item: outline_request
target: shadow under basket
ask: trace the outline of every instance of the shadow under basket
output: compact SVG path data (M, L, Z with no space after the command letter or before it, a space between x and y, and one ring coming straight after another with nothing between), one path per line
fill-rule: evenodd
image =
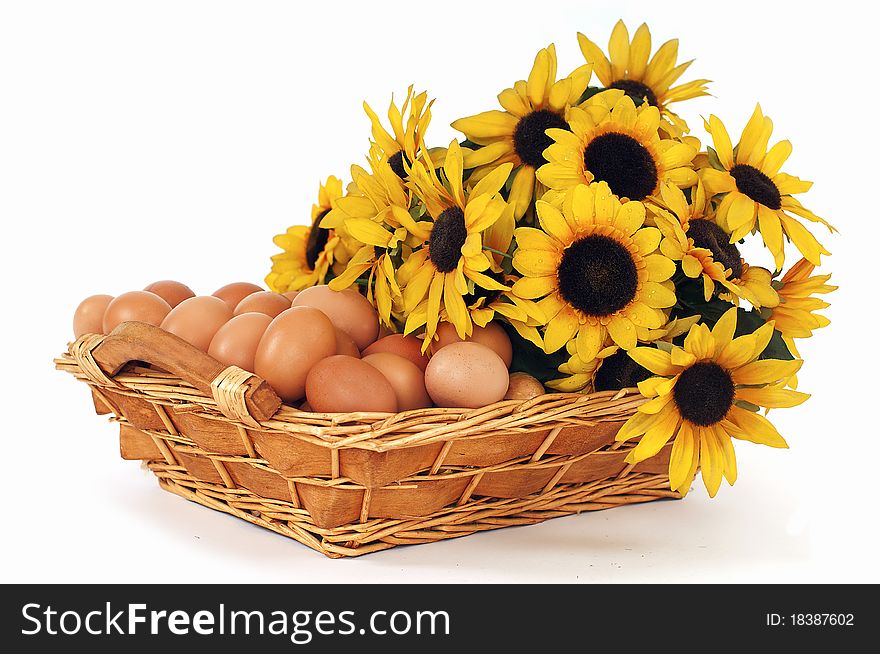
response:
M478 409L431 408L392 414L367 413L327 414L300 411L285 405L262 379L237 367L227 367L173 335L146 324L133 322L121 325L108 336L84 335L54 363L90 386L95 410L118 423L122 459L143 460L165 490L289 537L333 558L366 554L399 545L425 543L508 526L534 524L550 518L681 495L669 489L668 468L671 444L652 458L633 466L624 462L632 444L615 442L615 434L645 399L632 390L586 394L548 394L527 401L509 400Z

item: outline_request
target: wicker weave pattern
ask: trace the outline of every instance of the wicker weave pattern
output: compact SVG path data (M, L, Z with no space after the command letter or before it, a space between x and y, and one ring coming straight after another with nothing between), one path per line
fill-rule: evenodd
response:
M308 512L288 502L263 498L243 489L232 489L198 480L182 468L152 461L147 465L156 475L162 488L210 508L227 513L295 540L332 558L359 556L401 545L420 544L464 536L479 532L513 526L532 525L551 518L666 498L680 498L678 494L669 490L668 477L661 474L631 474L625 480L608 479L587 484L558 486L549 492L516 499L482 499L450 507L420 519L384 519L352 524L332 529L323 529L315 525Z
M669 448L635 467L623 462L630 445L614 442L614 433L644 400L633 392L546 395L527 402L507 401L477 410L431 409L395 414L314 414L283 407L269 420L255 421L244 406L244 391L252 375L236 369L224 369L210 385L211 396L173 375L151 368L129 366L111 378L91 358L91 350L101 342L101 337L83 337L55 362L58 367L90 385L99 413L112 413L119 424L122 457L144 460L166 490L286 535L330 556L354 556L402 544L423 543L516 524L531 524L561 515L662 498L680 497L669 490L667 472Z

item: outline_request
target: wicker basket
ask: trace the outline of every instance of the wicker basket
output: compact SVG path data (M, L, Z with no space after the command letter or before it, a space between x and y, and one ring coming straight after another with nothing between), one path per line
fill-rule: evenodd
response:
M681 495L669 490L668 469L670 445L654 457L634 466L624 461L631 444L614 442L616 431L644 400L634 391L546 395L527 401L504 401L479 409L423 409L394 414L323 414L302 412L283 405L265 381L235 367L228 368L174 336L144 323L125 323L108 336L87 335L74 342L55 365L91 386L96 412L113 415L120 428L120 448L123 459L143 460L159 479L160 486L183 497L283 534L331 557L355 556L404 544L424 543L507 526L533 524L553 517Z

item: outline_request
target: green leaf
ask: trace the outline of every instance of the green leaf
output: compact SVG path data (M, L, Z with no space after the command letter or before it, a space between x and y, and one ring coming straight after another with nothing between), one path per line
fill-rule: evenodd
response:
M711 146L707 146L706 150L707 150L708 159L710 164L714 169L723 171L726 170L720 161L717 152Z

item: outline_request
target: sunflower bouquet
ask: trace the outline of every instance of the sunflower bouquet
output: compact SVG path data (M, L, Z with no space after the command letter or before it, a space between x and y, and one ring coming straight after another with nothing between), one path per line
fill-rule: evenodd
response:
M678 82L692 62L678 63L678 40L666 41L653 54L650 30L642 24L631 37L620 21L609 38L608 57L600 46L578 33L583 62L566 76L559 76L554 45L539 50L528 76L498 93L499 107L451 123L464 137L440 148L429 148L426 139L433 101L409 88L401 107L392 100L388 112L389 129L367 103L363 104L373 131L365 166L353 165L349 186L332 176L322 186L308 226L294 226L274 239L281 250L265 282L276 292L296 291L321 283L337 290L356 288L373 303L386 330L419 336L427 352L442 322L451 324L461 340L493 321L502 322L514 345L513 371L527 372L556 392L585 393L636 387L646 400L616 435L618 440L638 439L626 462L637 463L653 456L672 440L669 472L672 489L685 494L698 469L712 497L724 478L733 485L737 472L732 438L783 448L787 444L760 410L796 406L809 397L796 389L801 360L795 342L830 322L817 312L829 305L820 297L834 290L827 275L813 274L826 250L807 225L832 226L795 199L812 185L781 170L793 148L788 140L770 145L773 123L757 105L736 143L715 114L703 122L712 143L701 144L671 105L707 94L708 79ZM739 250L745 240L759 238L773 263L767 268L747 263Z

